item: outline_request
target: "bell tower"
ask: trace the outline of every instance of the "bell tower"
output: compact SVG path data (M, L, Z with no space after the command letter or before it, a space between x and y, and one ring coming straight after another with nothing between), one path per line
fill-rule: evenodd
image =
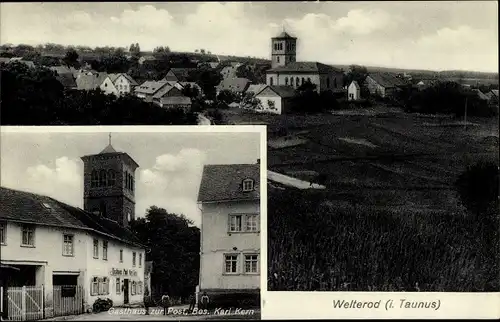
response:
M116 151L111 144L111 133L108 144L100 153L81 157L84 164L84 210L88 211L114 221L127 228L130 222L135 219L135 170L140 166L126 153Z
M275 68L279 66L283 66L289 63L296 61L296 48L297 38L291 36L283 29L282 33L275 37L271 38L271 52L272 68Z

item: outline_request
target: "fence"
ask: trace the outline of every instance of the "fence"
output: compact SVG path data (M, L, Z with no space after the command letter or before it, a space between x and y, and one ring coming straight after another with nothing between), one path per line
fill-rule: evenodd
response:
M7 287L7 319L11 321L17 321L36 320L43 319L44 315L44 290L43 286L25 286L21 287ZM0 288L0 294L3 294L3 288Z
M62 286L58 285L53 287L53 312L54 316L60 316L81 314L84 313L84 290L82 286L70 285L66 286Z

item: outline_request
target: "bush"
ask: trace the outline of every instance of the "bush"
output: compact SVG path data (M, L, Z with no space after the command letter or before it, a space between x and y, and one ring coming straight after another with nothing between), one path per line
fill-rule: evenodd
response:
M112 300L108 298L103 299L101 298L97 298L93 304L93 312L96 313L107 311L112 307L113 307L113 302Z

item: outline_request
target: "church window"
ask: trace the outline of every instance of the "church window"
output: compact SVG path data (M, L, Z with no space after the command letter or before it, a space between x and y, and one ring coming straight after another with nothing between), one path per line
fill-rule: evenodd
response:
M270 85L273 86L273 77L270 77Z
M109 170L108 172L107 183L108 186L114 186L115 184L115 180L116 180L115 176L115 172L113 170Z
M299 81L300 83L299 77L296 77L296 86L300 86Z
M334 88L337 88L337 85L336 78L334 78Z
M330 78L327 78L327 88L330 88Z
M91 174L91 187L98 187L99 185L99 175L97 171L95 170L93 170Z
M278 56L277 55L276 59L279 64L280 61L280 57Z
M285 77L285 85L288 85L288 77Z
M294 79L292 76L290 79L290 84L293 88L294 84Z
M307 80L310 84L311 82L311 78L309 77L308 76Z
M127 186L127 173L125 170L123 173L123 184L126 188Z
M105 170L101 170L100 172L99 179L99 186L101 187L105 187L107 183L107 175Z
M302 77L301 82L301 84L304 84L305 83L305 79L306 78Z

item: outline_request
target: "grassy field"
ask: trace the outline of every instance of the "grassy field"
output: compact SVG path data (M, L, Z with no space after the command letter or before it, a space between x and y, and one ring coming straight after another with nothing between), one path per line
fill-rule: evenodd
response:
M268 128L268 168L306 180L315 180L315 174L323 175L327 189L322 192L299 191L291 198L281 191L269 190L268 228L269 290L338 290L475 291L496 289L498 285L491 282L492 266L484 264L493 256L484 255L483 239L476 237L478 226L471 222L464 207L460 203L454 184L458 176L467 166L482 160L498 161L498 119L471 118L469 127L449 125L457 120L448 118L404 113L393 109L375 108L364 115L325 114L321 115L267 115L238 110L225 110L225 119L231 124L266 124ZM302 144L287 146L279 143L285 136Z

